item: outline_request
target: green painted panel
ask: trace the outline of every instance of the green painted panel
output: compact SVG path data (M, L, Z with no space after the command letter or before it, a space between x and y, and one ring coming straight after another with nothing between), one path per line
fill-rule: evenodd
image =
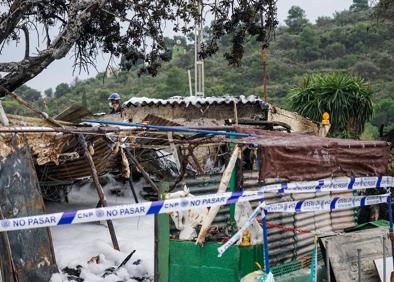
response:
M238 281L245 275L255 270L257 261L262 265L262 245L248 247L232 246L227 251L221 258L217 258L217 248L222 245L218 243L208 243L201 247L192 242L179 241L175 240L170 240L169 265L169 281L174 282L188 281L193 282L227 282Z
M155 222L158 226L158 235L159 239L157 243L158 245L158 266L157 268L159 272L157 276L156 281L164 282L168 282L169 273L169 267L168 269L169 261L169 240L168 240L170 232L169 227L169 215L165 214L156 215Z

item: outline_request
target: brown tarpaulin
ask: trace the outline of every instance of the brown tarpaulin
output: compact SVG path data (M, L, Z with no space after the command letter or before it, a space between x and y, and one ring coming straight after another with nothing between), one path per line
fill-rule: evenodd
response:
M340 176L366 176L387 175L388 171L388 163L390 154L389 149L389 143L382 141L363 141L346 139L328 138L292 133L287 133L247 128L237 128L237 132L250 133L254 133L259 136L239 139L237 143L254 144L260 145L261 148L259 157L261 162L260 175L260 179L263 180L270 178L284 178L292 181L309 180Z

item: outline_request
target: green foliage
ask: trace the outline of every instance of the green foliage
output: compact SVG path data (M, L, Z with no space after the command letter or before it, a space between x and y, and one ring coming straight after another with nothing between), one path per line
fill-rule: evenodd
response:
M56 88L54 95L56 98L60 98L60 97L64 96L70 92L70 88L68 84L66 83L63 83L59 84Z
M394 20L394 1L390 0L380 0L374 8L374 16L379 20L393 22Z
M376 78L376 77L379 73L379 69L373 62L369 61L359 61L353 66L351 70L356 74L361 76L367 79L371 79Z
M82 99L81 103L83 107L88 108L88 104L85 90L82 94Z
M384 124L387 128L394 128L394 99L381 99L376 105L376 109L372 118L371 122L374 126L379 127Z
M318 59L320 56L320 38L318 32L313 26L309 25L307 25L302 31L300 34L300 48L298 48L298 52L301 59L305 61L312 61Z
M20 86L15 92L20 96L26 100L30 102L34 102L39 100L41 97L41 96L40 92L25 85Z
M379 138L379 132L378 128L374 126L370 123L366 123L365 128L363 132L360 136L360 139L363 140L375 140Z
M54 96L52 88L48 88L50 89L46 89L44 92L45 97L49 98L53 98L53 94Z
M371 126L379 128L382 118L380 112L394 117L392 108L380 106L385 101L394 101L394 69L394 25L392 21L376 22L370 10L337 12L333 17L320 17L314 25L303 23L302 28L295 32L288 27L277 28L275 39L267 50L268 99L270 103L290 110L289 90L302 81L304 76L314 73L348 72L359 75L366 79L374 91L375 113L371 121ZM193 39L193 34L188 38L180 39L186 50L186 54L179 54L173 57L171 62L163 64L156 77L138 76L139 66L134 66L128 71L120 71L116 76L106 77L101 73L94 78L77 81L68 86L64 84L60 89L61 97L48 98L48 108L43 107L41 98L31 103L53 116L73 103L84 103L85 98L89 109L93 112L108 112L108 95L113 92L120 93L123 101L133 96L142 96L160 98L178 95L189 95L187 70L191 70L193 82L194 80L194 52L190 45ZM224 51L219 51L216 55L205 59L205 92L207 96L218 95L262 95L263 91L261 43L251 39L244 47L244 57L239 67L229 66L224 56ZM18 106L13 99L7 98L5 102L8 113L30 114L30 112ZM232 44L231 36L223 36L218 43L222 50L228 50ZM341 134L336 130L336 136L351 137L350 133L345 129ZM364 134L370 134L373 130L367 124ZM390 121L386 129L394 123ZM208 38L211 31L206 30ZM174 42L175 38L167 40ZM45 92L46 96L50 97L49 93ZM142 58L139 63L143 63Z
M350 9L354 11L365 10L369 8L368 1L369 0L353 0L353 4L350 7Z
M291 108L304 116L308 117L317 122L321 121L322 114L326 112L330 113L333 133L339 133L348 132L355 135L361 134L364 128L365 123L371 118L373 112L372 97L372 90L368 83L358 76L354 76L347 73L339 73L335 72L326 74L314 74L305 77L302 85L292 90L292 94L290 101Z
M325 52L326 58L334 59L340 57L344 56L346 53L346 48L343 44L338 42L335 42L331 44L327 46L326 45Z
M305 12L301 7L297 6L292 6L288 12L288 15L285 21L286 25L289 27L289 31L293 33L297 33L303 30L303 28L307 25L308 21L306 17Z

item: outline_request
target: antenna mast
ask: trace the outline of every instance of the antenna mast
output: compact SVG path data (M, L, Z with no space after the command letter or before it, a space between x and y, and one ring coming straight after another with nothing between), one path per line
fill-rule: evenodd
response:
M202 97L206 96L205 95L204 90L205 85L204 72L204 62L202 58L201 60L199 54L201 51L201 45L203 41L203 18L201 0L197 0L198 9L199 13L199 19L196 23L195 26L195 96Z

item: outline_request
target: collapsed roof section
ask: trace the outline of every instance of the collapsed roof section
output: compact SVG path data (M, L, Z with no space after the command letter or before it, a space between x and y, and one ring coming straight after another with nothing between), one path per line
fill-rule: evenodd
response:
M49 180L70 180L90 175L89 170L84 164L79 145L73 135L84 134L94 151L93 157L100 174L115 170L121 171L120 164L119 147L132 149L148 171L161 177L174 176L174 161L169 161L170 155L178 154L180 158L176 164L177 170L176 174L182 174L185 170L182 166L190 166L200 175L206 173L205 168L211 153L217 162L218 155L222 154L220 146L232 143L246 144L250 147L260 146L260 180L275 179L301 180L316 179L333 176L344 176L381 175L386 174L389 151L388 143L375 141L363 141L325 138L295 133L290 134L272 131L262 130L254 123L237 128L224 126L224 119L237 117L242 118L248 117L252 114L264 114L253 121L272 120L285 120L285 124L290 124L291 131L316 133L317 126L312 122L296 114L270 106L256 96L241 96L239 97L173 97L169 99L158 99L135 97L124 103L131 109L124 116L112 115L111 120L128 120L129 114L139 118L143 123L176 126L197 127L195 120L201 120L205 127L209 120L219 123L222 130L254 133L258 136L232 140L222 137L213 137L205 134L165 132L157 129L113 127L83 127L75 121L80 120L85 110L80 107L71 107L59 116L66 120L58 123L64 128L49 127L48 122L41 119L28 118L9 115L11 125L23 126L7 132L18 132L18 139L0 128L0 159L5 158L12 153L11 141L21 144L27 143L31 145L36 164L41 167L45 167L42 174ZM183 158L192 160L181 164ZM163 164L164 159L171 163ZM29 132L28 126L33 126Z

